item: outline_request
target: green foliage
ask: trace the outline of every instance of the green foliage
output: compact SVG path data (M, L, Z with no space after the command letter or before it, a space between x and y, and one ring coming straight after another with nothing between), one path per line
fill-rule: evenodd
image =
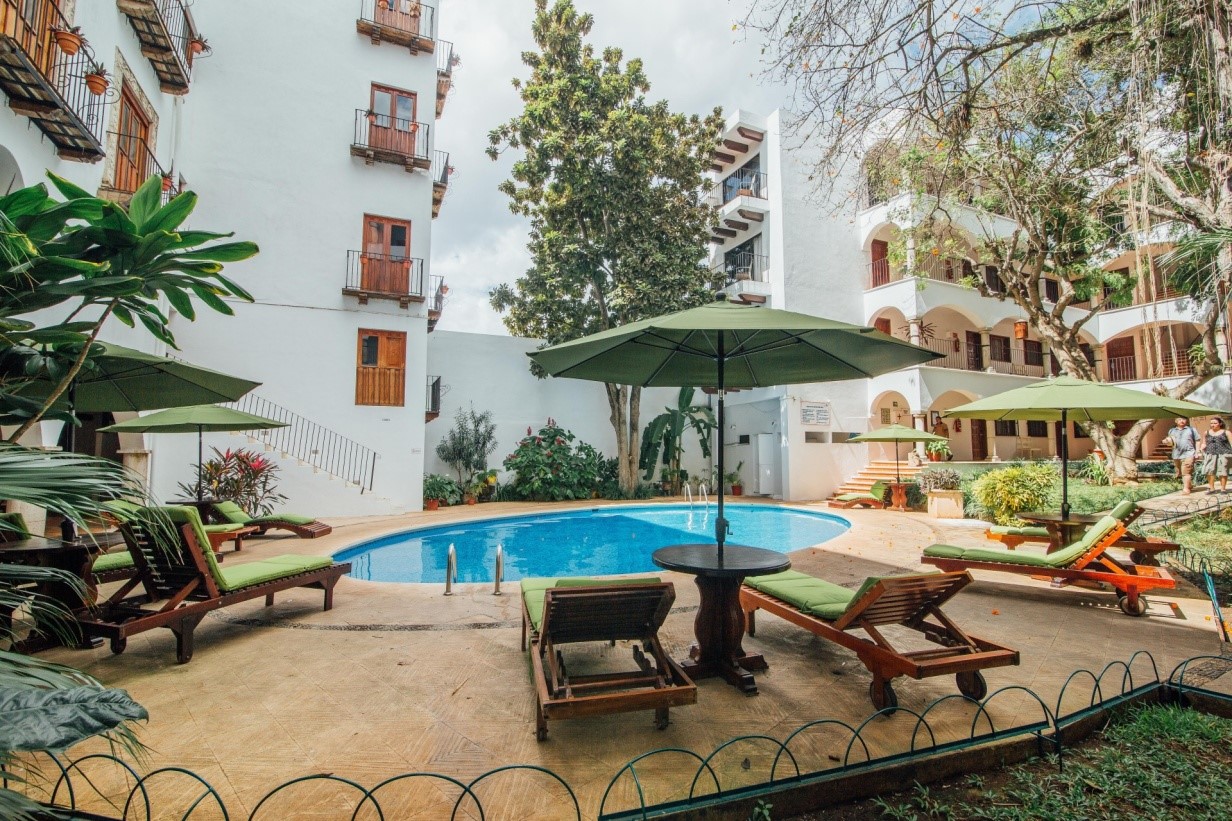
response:
M490 410L478 414L472 405L469 410L458 409L453 427L438 445L436 451L438 457L457 472L459 485L470 485L476 474L487 470L487 458L497 447L495 428Z
M203 495L224 501L233 501L252 516L269 514L288 497L277 492L278 475L280 468L277 463L255 452L243 449L221 451L212 447L214 457L200 466ZM179 484L179 489L186 497L197 498L197 486L195 482Z
M766 801L759 799L749 816L748 821L772 821L772 816L771 812L773 805Z
M932 440L925 443L925 451L928 453L937 454L948 457L952 452L947 441Z
M734 469L724 474L723 478L726 483L730 485L742 485L742 478L740 472L743 466L743 461L740 461Z
M648 481L652 479L662 453L663 463L670 475L678 476L685 445L685 434L689 429L696 435L703 458L710 458L710 437L717 425L713 412L709 407L692 404L695 393L694 387L682 387L679 392L676 407L665 407L664 412L650 421L643 432L639 467L645 471L643 479ZM680 495L680 478L673 481L672 495Z
M601 455L590 445L580 442L574 447L575 435L556 424L550 417L545 426L535 433L528 427L526 436L519 442L515 451L504 459L504 468L516 474L512 484L512 493L516 498L537 501L556 501L592 498L600 485L600 474L603 467Z
M1090 454L1087 458L1081 461L1074 470L1075 475L1092 485L1101 486L1107 486L1111 484L1112 477L1106 460L1098 458L1094 454Z
M13 441L45 414L94 351L91 344L110 316L133 328L139 323L155 338L175 348L168 318L160 304L163 299L187 320L195 319L198 301L218 313L233 314L224 297L251 301L250 294L222 274L223 264L247 259L258 252L251 242L219 242L232 235L179 228L196 207L197 195L186 191L162 206L161 178L154 174L137 190L127 209L102 199L49 172L48 177L63 199L54 198L43 183L0 197L0 318L0 422L20 425L9 441ZM39 378L58 386L48 396L17 396L22 389ZM24 319L30 312L64 308L62 316L43 325Z
M531 267L515 282L494 288L490 301L512 333L554 344L648 317L699 305L708 297L711 276L701 263L716 215L702 199L708 169L722 122L718 109L705 118L673 113L665 102L647 102L650 85L639 59L625 61L621 50L610 46L599 51L586 40L593 26L593 16L577 12L571 0L537 0L532 32L537 49L521 56L531 75L525 80L513 80L524 104L521 114L490 132L488 153L494 160L507 148L522 152L500 190L509 197L512 212L529 218ZM622 485L630 491L637 480L639 388L610 385L607 392L616 434Z
M919 509L924 508L927 504L927 498L919 485L915 481L905 482L906 494L906 507L909 509ZM889 484L882 484L882 500L887 507L892 504L893 492Z
M425 476L423 484L423 497L425 501L435 499L447 505L458 504L462 499L462 490L459 484L453 478L437 474L430 474Z
M920 472L914 478L921 491L926 492L933 490L957 490L961 488L962 476L955 470L944 468L930 468Z
M1029 463L993 470L978 478L972 485L972 491L976 501L991 514L993 521L1002 524L1013 524L1019 521L1016 517L1017 512L1043 509L1048 501L1050 492L1057 477L1056 468L1049 463Z

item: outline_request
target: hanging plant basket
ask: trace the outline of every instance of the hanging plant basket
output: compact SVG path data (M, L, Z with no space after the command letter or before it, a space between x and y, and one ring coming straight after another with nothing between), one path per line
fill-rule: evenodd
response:
M106 75L101 73L89 73L84 76L85 83L90 93L99 96L104 95L109 87L109 81Z
M76 31L69 29L53 29L53 36L58 47L63 53L69 56L73 56L78 53L85 39Z

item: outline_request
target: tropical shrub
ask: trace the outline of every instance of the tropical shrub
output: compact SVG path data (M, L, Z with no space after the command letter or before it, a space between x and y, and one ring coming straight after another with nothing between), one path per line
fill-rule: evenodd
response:
M573 444L576 438L573 433L558 426L554 419L549 418L545 426L536 433L529 426L526 435L518 444L514 452L506 457L503 464L506 469L515 473L512 483L512 492L515 498L539 501L555 501L592 498L599 486L602 458L594 448L584 443Z
M456 481L450 477L438 474L430 474L425 476L423 486L423 500L437 500L443 504L450 505L459 503L462 498L462 490Z
M709 407L692 404L696 388L683 386L678 393L676 408L665 407L664 412L650 421L643 432L639 466L644 472L643 479L648 481L652 478L661 453L672 495L680 495L682 478L680 466L685 447L685 432L691 429L696 435L703 458L710 458L710 437L716 426L715 415Z
M910 509L916 509L923 508L927 503L927 499L920 487L915 481L904 483L906 488L906 507ZM887 507L892 504L892 488L887 484L883 487L882 500Z
M1050 493L1057 478L1057 468L1049 463L1031 463L989 471L972 484L972 493L975 500L998 524L1013 524L1019 521L1016 516L1017 512L1042 509L1048 505Z
M490 410L479 413L472 407L468 410L459 409L456 414L454 425L443 440L437 445L436 453L441 460L455 470L459 485L470 485L478 474L487 470L487 458L497 447L495 428Z
M915 481L919 486L920 490L926 493L935 490L960 490L962 478L958 471L947 468L936 468L922 471L915 476Z
M200 466L202 487L205 496L224 501L231 501L243 508L249 515L263 515L271 513L279 503L285 500L286 496L277 492L279 465L255 452L242 449L221 451L213 447L214 457ZM179 483L180 492L195 498L198 486L194 483Z
M1108 462L1091 454L1076 466L1075 475L1093 485L1100 486L1107 486L1111 484L1111 475Z

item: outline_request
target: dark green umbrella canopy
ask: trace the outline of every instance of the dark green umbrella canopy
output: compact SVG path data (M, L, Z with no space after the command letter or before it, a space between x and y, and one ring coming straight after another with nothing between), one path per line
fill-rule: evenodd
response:
M724 390L730 388L748 388L865 378L925 362L944 356L893 338L874 329L783 310L718 301L704 306L633 323L527 354L552 376L643 386L692 386L718 389L717 416L719 432L724 426ZM724 497L721 484L717 496L716 539L721 562L728 527L723 515ZM724 449L719 446L717 464L720 475L724 472Z
M1068 517L1070 510L1068 499L1068 421L1097 422L1216 415L1224 412L1200 404L1113 385L1062 376L1058 376L977 400L945 411L943 415L949 417L1006 420L1061 422L1062 498L1062 515Z
M198 436L198 467L197 496L199 501L203 498L202 479L202 436L204 431L242 431L286 427L287 423L215 405L192 406L171 408L104 427L99 431L121 433L161 433L196 432Z
M83 370L73 382L71 402L73 411L88 412L137 411L235 401L256 387L261 383L203 368L184 362L154 355L108 343L99 343L104 350L90 357L88 370ZM21 395L35 399L48 395L55 388L49 381L36 381L21 391Z
M874 442L895 442L896 480L901 482L901 476L899 472L899 455L897 443L902 442L913 442L948 441L946 437L933 434L929 432L894 424L851 437L846 441L863 443Z
M870 328L788 311L716 301L702 307L640 321L530 353L531 358L553 376L644 386L678 386L744 388L865 378L943 357ZM724 365L720 383L720 349Z

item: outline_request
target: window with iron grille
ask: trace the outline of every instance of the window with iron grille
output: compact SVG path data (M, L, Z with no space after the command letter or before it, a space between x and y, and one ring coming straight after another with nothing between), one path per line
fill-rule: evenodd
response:
M1005 362L1011 362L1011 355L1010 340L1008 336L990 335L989 337L990 357L992 361Z
M1012 436L1016 437L1018 432L1018 425L1016 420L995 420L995 435L1000 436Z
M1047 438L1048 434L1048 423L1044 421L1027 421L1027 436L1031 438Z

